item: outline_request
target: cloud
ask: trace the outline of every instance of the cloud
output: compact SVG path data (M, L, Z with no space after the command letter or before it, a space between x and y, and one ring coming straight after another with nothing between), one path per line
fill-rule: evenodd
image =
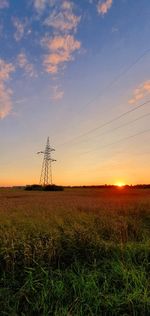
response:
M26 24L26 22L24 22L24 23L20 21L18 17L13 17L12 20L14 26L16 30L14 34L14 37L16 41L19 41L23 38Z
M60 66L64 66L66 62L73 60L73 54L75 51L80 49L81 45L80 41L76 40L73 35L65 35L61 36L55 36L51 39L47 39L47 38L43 40L44 45L46 46L49 52L44 58L44 64L47 72L55 74L58 73L59 67Z
M12 90L10 89L6 86L6 82L10 79L10 74L15 70L14 66L10 63L6 63L4 60L0 59L0 118L2 119L7 116L10 112L12 108L12 102L11 98L12 94Z
M4 83L0 81L0 119L2 119L6 117L10 112L12 108L12 102L11 98L12 94L12 90L5 87Z
M67 1L63 1L60 7L54 10L46 19L44 23L45 25L50 26L59 31L65 33L69 31L76 31L77 27L78 23L79 24L81 17L77 16L73 13L73 6L72 2Z
M114 33L119 32L119 28L117 27L112 27L112 30L111 28L112 33Z
M42 45L46 52L43 57L43 64L46 71L47 72L54 75L58 73L60 69L64 69L66 63L74 59L74 55L75 51L79 50L81 46L81 42L76 39L74 35L77 30L78 25L81 19L81 17L75 14L74 11L75 7L74 3L70 0L32 0L34 7L38 13L43 15L40 15L40 20L43 26L43 27L47 27L46 34L41 41L41 45Z
M22 69L24 69L26 74L27 74L31 77L32 77L36 76L36 72L33 65L30 63L29 63L25 53L20 53L17 58L18 64L18 66Z
M38 13L42 13L40 12L44 11L45 7L46 9L47 0L33 0L33 3L34 7Z
M60 86L56 85L51 87L52 93L51 99L55 101L58 101L62 99L64 95L64 91L62 90Z
M102 2L101 1L98 3L97 8L98 13L102 15L106 14L111 7L113 3L113 0L106 0Z
M46 52L43 57L43 64L46 72L51 74L52 78L58 79L55 75L59 73L59 71L65 68L68 62L74 60L74 56L75 52L80 51L81 46L81 42L74 37L81 19L81 16L76 15L74 11L76 7L71 0L46 0L44 1L38 2L38 10L43 12L44 9L44 14L42 15L43 25L47 27L47 35L41 40L41 44L45 49ZM63 99L64 91L60 88L59 83L51 88L52 94L51 98L56 101Z
M14 71L14 66L10 63L6 63L4 60L0 59L0 81L7 81L10 77L10 73Z
M144 99L146 96L150 95L150 80L146 81L140 85L138 85L140 86L136 88L133 93L133 97L127 102L130 104L135 104L140 100Z
M9 2L6 0L0 0L0 9L4 9L9 7Z
M62 8L64 9L71 10L73 8L73 4L70 0L68 1L69 0L64 0L62 3Z

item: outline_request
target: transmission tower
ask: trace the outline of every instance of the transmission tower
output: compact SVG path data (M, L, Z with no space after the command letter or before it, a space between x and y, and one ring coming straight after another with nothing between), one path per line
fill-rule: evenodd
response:
M43 154L44 156L43 160L41 173L40 180L40 185L41 185L45 186L51 184L52 186L52 162L53 162L57 161L51 157L51 153L56 150L50 146L49 138L48 136L46 144L45 149L44 151L37 152L37 154Z

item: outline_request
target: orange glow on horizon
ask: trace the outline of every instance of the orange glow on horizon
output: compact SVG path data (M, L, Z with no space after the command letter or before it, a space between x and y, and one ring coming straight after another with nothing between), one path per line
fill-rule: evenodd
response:
M119 187L120 187L120 188L125 186L125 183L124 183L120 181L119 181L114 184Z

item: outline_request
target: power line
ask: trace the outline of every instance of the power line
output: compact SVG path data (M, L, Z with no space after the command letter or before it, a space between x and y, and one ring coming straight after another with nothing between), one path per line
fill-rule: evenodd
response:
M100 97L102 96L106 89L108 89L112 87L113 85L114 84L129 71L145 56L150 52L150 48L149 48L143 53L131 64L123 71L112 80L112 82L111 82L105 87L104 88L98 95L91 100L84 105L78 113L79 114L81 113L83 109L94 102ZM63 145L62 143L60 146ZM66 142L65 143L66 145Z
M143 134L150 132L150 129L148 129L137 133L124 138L118 140L118 141L111 143L107 145L101 146L101 148L106 148L113 145L126 140L130 139ZM89 153L95 151L100 150L98 149L94 149L96 150L92 150L85 152L81 153L81 155Z
M111 129L110 130L100 134L100 135L97 136L102 136L113 132L114 131L115 131L121 128L129 125L142 119L145 117L149 116L150 115L150 111L149 113L147 113L143 115L139 116L139 117L129 122L116 127Z
M71 143L76 140L83 137L88 135L96 131L97 130L104 128L104 127L109 125L114 122L137 110L145 105L148 105L146 104L150 103L150 100L147 101L139 105L134 108L133 108L130 110L129 110L118 116L117 116L111 120L108 121L101 125L96 126L95 128L91 129L86 132L79 135L59 145L59 146L63 146L67 144Z
M138 158L141 156L146 156L150 154L150 151L146 152L141 152L143 153L140 152L134 153L133 152L132 157L137 157L135 158L139 157ZM108 160L110 159L106 159L109 158L111 158L109 157L107 157L105 160L105 164L107 161ZM100 167L98 166L100 165L95 165L94 169L97 169L97 166ZM124 152L119 152L119 154L124 154ZM116 156L114 155L112 156L111 157L112 158L114 158Z
M79 112L80 114L82 110L86 107L94 102L100 97L102 96L105 91L106 90L110 88L122 77L127 73L146 55L150 52L150 48L148 49L143 53L131 64L123 71L118 75L106 86L104 88L98 95L97 93L97 96L90 101L82 107L82 108Z
M99 136L98 134L98 137L102 136L106 134L112 133L112 132L121 128L129 125L144 118L144 117L148 117L150 114L150 112L145 114L141 116L140 116L137 118L133 120L131 120L131 121L121 125L115 128L109 130L105 132L100 134ZM84 141L79 141L75 143L81 142L79 143L84 142L86 141Z

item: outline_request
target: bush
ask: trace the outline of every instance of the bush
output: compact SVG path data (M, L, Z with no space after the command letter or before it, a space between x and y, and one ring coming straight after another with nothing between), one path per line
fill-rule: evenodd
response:
M41 185L34 184L32 185L27 185L25 188L25 190L30 191L34 190L37 191L42 191L43 189Z
M55 185L49 185L43 186L35 184L31 185L27 185L25 188L25 190L30 191L62 191L65 189L61 186Z
M43 186L43 191L62 191L65 189L61 186L55 185L48 185L44 187Z

